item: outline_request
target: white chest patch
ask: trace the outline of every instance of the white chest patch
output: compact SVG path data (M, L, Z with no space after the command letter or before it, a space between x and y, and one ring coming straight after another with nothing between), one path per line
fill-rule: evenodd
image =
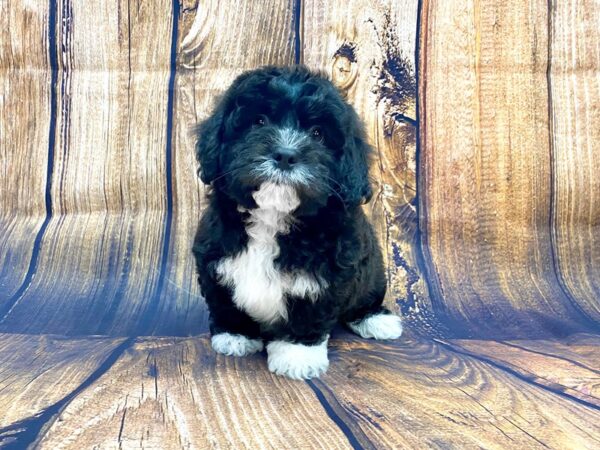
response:
M277 241L277 234L288 234L292 218L290 213L298 207L300 202L296 192L292 187L265 182L253 196L259 208L249 211L250 217L247 221L246 228L248 243L246 249L234 256L221 259L218 264L217 271L221 283L232 288L234 303L256 320L265 323L273 323L281 319L287 320L286 296L291 295L307 298L311 301L316 301L319 294L326 285L323 280L318 280L306 273L299 272L291 273L282 272L275 267L274 261L279 255L280 250Z

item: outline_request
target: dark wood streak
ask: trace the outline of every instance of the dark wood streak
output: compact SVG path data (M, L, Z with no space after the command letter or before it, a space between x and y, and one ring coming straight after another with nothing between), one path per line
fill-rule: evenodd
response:
M162 294L165 289L165 282L168 272L169 253L171 241L171 234L173 222L173 145L174 135L173 130L175 93L175 85L177 66L178 28L180 17L180 0L172 0L171 52L170 57L167 105L165 162L166 188L166 208L164 220L164 232L162 244L158 279L156 285L156 289L147 305L140 326L136 331L136 335L149 335L153 333L160 319L158 315Z
M45 432L68 406L72 400L98 380L102 375L106 373L127 349L130 348L133 342L133 337L125 340L113 350L94 372L93 372L74 390L57 402L45 408L37 414L21 420L6 427L0 428L0 443L3 448L14 450L29 448L29 446L35 446L43 437Z
M340 416L340 412L345 416L345 412L326 385L319 382L319 380L306 380L306 382L313 391L330 418L337 425L347 438L353 449L358 450L367 448L372 449L377 448L369 440L360 429L352 425L352 419L348 417L344 419Z
M444 301L443 292L436 272L428 261L432 260L426 221L428 216L427 203L423 194L427 182L423 154L423 146L426 141L427 125L427 118L423 110L426 101L427 91L427 59L425 55L429 45L429 36L427 32L429 14L428 9L430 4L428 0L418 0L418 10L416 31L418 37L415 49L415 60L417 93L416 100L417 128L416 151L415 157L417 170L415 176L417 191L417 220L418 225L416 231L416 255L421 267L428 286L432 308L440 321L448 326L449 318ZM449 335L448 329L444 334Z
M294 26L294 64L301 64L303 61L303 42L302 33L303 13L302 0L294 0L294 6L293 4L294 12L293 16Z
M52 203L52 182L54 170L54 160L56 129L57 101L58 64L56 30L57 24L56 18L57 8L56 0L49 0L48 5L48 53L51 76L50 85L50 121L48 133L48 150L46 172L45 199L45 217L40 228L35 237L28 270L20 286L11 297L0 304L0 325L4 319L12 308L21 298L26 290L30 285L33 277L37 270L42 242L45 233L53 214Z
M491 358L475 352L465 349L459 345L451 342L447 342L436 339L436 342L451 351L477 359L504 371L526 382L546 390L552 393L581 404L595 410L600 411L600 399L572 390L557 383L546 380L524 370L499 358Z
M574 365L585 369L593 372L600 375L600 369L591 367L574 359L558 355L554 353L536 350L513 343L506 341L501 341L502 344L511 347L519 349L536 354L558 359L566 361Z

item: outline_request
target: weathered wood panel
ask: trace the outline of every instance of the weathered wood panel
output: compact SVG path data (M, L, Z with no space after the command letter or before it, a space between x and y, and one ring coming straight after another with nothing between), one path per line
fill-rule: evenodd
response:
M47 175L47 167L51 101L51 73L49 65L48 31L49 19L48 5L41 2L31 2L25 5L17 1L3 1L0 5L0 78L2 82L0 100L0 202L2 206L1 215L35 215L42 218L45 214L45 194Z
M266 64L287 65L294 63L295 15L293 1L267 1L260 4L250 1L237 2L234 7L224 7L223 2L204 0L187 0L182 3L179 16L177 43L177 71L175 85L173 138L173 186L174 206L173 229L168 262L165 268L168 282L164 288L160 303L161 319L154 331L160 334L182 334L181 327L187 331L207 330L207 311L199 291L191 247L198 222L205 204L204 189L197 175L198 164L195 158L195 146L196 136L192 134L193 127L210 113L216 99L241 72Z
M549 388L596 406L600 408L600 359L590 364L581 363L583 358L574 351L578 348L570 349L576 356L568 357L554 353L556 348L560 343L542 340L507 342L468 340L455 340L451 343L458 348L466 351L473 355L486 358L512 370L524 377Z
M32 416L38 415L43 411L58 403L76 389L95 371L122 340L117 338L105 338L91 337L70 339L54 336L0 334L0 359L2 363L0 369L0 427L5 427ZM0 433L0 447L5 437Z
M50 128L50 113L52 102L52 74L48 66L49 52L47 44L50 20L48 6L42 2L32 2L26 5L12 1L2 1L0 5L0 203L0 306L0 314L5 311L5 306L28 280L29 267L35 263L38 242L36 237L44 227L46 212L46 191L48 184L48 159Z
M390 344L365 342L355 338L346 338L335 343L337 349L329 372L314 384L321 389L339 417L348 421L352 430L361 430L377 447L394 448L552 448L593 448L598 445L600 409L559 396L536 383L514 375L497 366L457 352L432 342L408 339Z
M197 448L350 448L345 436L327 414L310 388L304 383L273 376L266 368L266 361L261 354L246 358L231 358L215 355L207 339L174 340L165 338L139 341L112 366L102 377L68 405L58 421L53 422L39 442L39 448L88 448L101 443L103 447Z
M56 42L46 43L58 51L59 73L55 88L57 92L56 138L50 199L54 215L42 240L38 267L31 285L10 306L10 313L2 319L2 331L61 333L106 333L121 334L146 331L144 318L155 309L161 282L161 269L168 246L170 219L167 174L170 170L166 156L171 31L172 27L171 2L166 0L152 5L128 2L72 2L67 0L49 5L56 7ZM31 236L21 235L19 240L30 240Z
M108 362L78 394L62 404L59 414L45 416L41 424L25 418L19 422L23 429L35 425L40 429L33 436L22 433L17 439L29 438L41 448L84 448L100 445L107 448L140 446L155 448L188 447L195 448L449 448L596 448L599 444L600 408L566 395L539 383L539 379L514 372L491 357L489 362L474 353L471 357L457 344L436 343L412 339L391 343L366 341L344 334L331 341L331 368L319 381L299 382L274 376L267 371L265 357L261 354L246 358L229 358L215 355L207 338L184 339L160 338L141 339L126 347L119 345L118 357L99 355ZM59 341L58 359L69 360L81 350L100 348L103 340ZM55 382L51 373L37 376L37 388L44 392ZM10 427L4 427L0 432L2 439ZM68 379L73 372L67 369L63 376ZM553 343L549 341L544 344L552 352ZM578 346L579 337L571 345Z
M592 320L600 323L600 179L598 175L600 167L600 4L596 1L573 1L552 2L550 13L550 69L549 73L552 135L551 148L553 159L553 235L560 278L573 301Z
M56 159L52 199L56 216L45 234L52 245L42 248L39 270L32 285L9 306L10 314L2 319L0 329L5 331L58 333L161 334L191 334L207 329L206 311L198 289L190 246L203 204L203 191L196 176L192 127L209 113L215 98L243 70L265 64L292 64L295 58L293 43L295 28L293 3L274 3L268 9L277 20L268 24L264 9L245 3L246 12L221 7L215 2L180 4L166 1L153 6L124 3L97 5L95 16L88 15L79 4L60 3L58 46L62 49ZM236 34L218 32L223 29L241 30ZM21 234L19 243L29 238Z
M52 194L56 213L71 214L97 212L110 212L166 210L166 178L167 106L172 18L170 1L162 0L151 5L141 2L74 2L64 0L57 3L58 14L57 45L59 49L59 110L57 126L55 177Z
M26 104L27 126L17 127L14 120L2 120L3 181L1 293L4 331L156 333L184 334L205 329L206 316L197 287L189 245L202 206L202 190L195 176L190 126L205 116L214 98L240 70L268 63L288 64L298 60L328 72L365 119L377 154L373 175L379 190L370 209L386 251L391 285L389 302L396 300L417 329L443 335L443 326L432 317L432 309L449 316L456 329L463 329L463 319L498 333L553 331L580 319L580 310L594 319L597 309L596 181L593 177L595 124L597 75L592 31L599 15L590 4L578 9L586 20L574 21L568 7L546 9L538 3L508 9L502 2L466 3L455 10L465 27L455 27L443 9L453 5L422 4L422 205L421 225L436 295L430 300L421 270L416 211L414 55L417 3L357 0L343 6L324 2L277 2L259 7L248 1L235 10L209 2L164 2L154 5L115 3L82 6L68 1L17 8L3 2L6 40L2 49L3 117ZM76 320L81 313L103 317L101 325ZM570 60L569 52L584 36L588 45ZM569 295L564 295L554 272L552 241L561 280ZM462 89L445 89L449 75ZM550 61L550 85L545 76L548 55L557 62ZM548 228L550 221L556 226L551 243ZM164 320L152 323L160 311ZM553 106L548 111L548 88ZM548 124L554 136L547 140ZM513 329L498 330L510 322ZM216 31L236 29L236 34ZM580 67L582 75L570 75Z
M436 343L407 338L394 344L365 341L343 334L331 342L331 370L319 381L295 382L270 375L263 354L244 359L217 357L207 339L134 339L0 335L0 446L36 442L43 448L129 447L424 448L438 447L533 448L596 448L600 446L599 337L579 334L558 340L514 340L515 336L572 332L579 320L598 320L598 182L593 175L598 163L598 6L588 1L562 3L485 1L351 0L345 4L315 0L219 2L213 0L81 2L1 2L0 7L0 206L0 331L39 333L135 335L197 333L206 330L206 310L199 295L190 248L198 217L202 214L204 190L196 177L191 127L209 113L215 98L240 71L262 65L304 62L329 74L363 117L376 152L373 171L377 194L367 209L376 224L388 262L391 304L397 303L415 331L445 335L444 319L456 334L512 337L506 341L440 340ZM422 232L433 288L431 297L424 280L418 232ZM415 72L415 39L420 41L420 75ZM417 74L420 82L419 115L415 103ZM420 125L420 156L415 138Z
M600 336L589 334L576 334L566 338L556 339L548 341L540 340L529 340L523 341L519 340L506 342L513 345L517 345L532 351L567 360L575 361L580 365L597 370L600 363Z
M45 244L39 257L39 268L30 286L11 308L9 312L0 322L0 331L7 332L71 334L105 334L120 335L144 333L149 320L143 308L155 299L160 264L158 250L160 243L162 213L148 212L134 218L129 215L118 216L101 214L67 215L51 221L44 237Z
M416 0L395 1L381 0L353 0L345 3L307 0L302 2L303 33L302 62L329 75L366 123L366 128L375 152L371 175L374 183L374 197L366 208L375 225L384 253L388 269L389 288L387 303L397 311L397 303L410 326L422 332L437 333L441 331L433 316L427 286L422 275L417 228L416 191L416 86L415 54L418 9Z
M421 156L420 173L421 229L431 277L440 311L446 314L455 331L462 336L476 334L483 336L504 335L567 334L582 317L563 291L554 270L550 225L552 189L551 177L552 167L549 144L548 87L546 77L548 62L548 10L546 2L534 0L517 3L472 0L468 1L423 2L421 14L420 61L420 106Z

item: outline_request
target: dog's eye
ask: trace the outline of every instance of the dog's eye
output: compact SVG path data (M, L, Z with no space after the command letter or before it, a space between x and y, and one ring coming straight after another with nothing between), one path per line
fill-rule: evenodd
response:
M264 115L260 115L256 117L254 121L254 124L258 126L262 126L266 125L266 118Z
M323 132L321 128L319 127L313 127L311 131L311 135L314 139L318 140L322 140L324 136L323 137Z

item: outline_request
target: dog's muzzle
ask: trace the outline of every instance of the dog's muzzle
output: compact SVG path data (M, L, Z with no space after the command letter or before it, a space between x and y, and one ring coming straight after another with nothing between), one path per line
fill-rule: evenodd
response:
M277 169L284 172L293 170L295 165L298 163L298 154L296 150L292 148L281 147L274 151L273 158Z

